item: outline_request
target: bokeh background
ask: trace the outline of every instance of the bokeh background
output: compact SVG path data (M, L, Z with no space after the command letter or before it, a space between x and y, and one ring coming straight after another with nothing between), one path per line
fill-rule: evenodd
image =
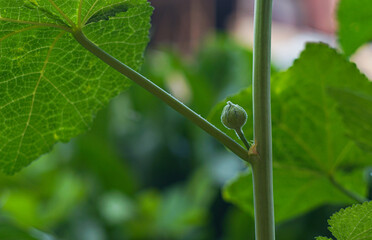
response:
M223 240L254 239L254 224L252 216L223 200L221 196L221 187L247 166L217 142L160 101L134 84L128 91L115 98L110 105L98 113L91 131L66 143L56 145L52 152L43 156L21 172L13 176L0 175L0 240L58 240L115 240L136 239L193 240L216 239ZM150 43L141 72L206 118L216 103L250 84L252 72L253 0L152 0L155 9ZM274 0L272 43L273 73L288 68L303 49L306 41L322 41L336 47L337 24L334 17L337 0ZM341 206L322 206L305 215L277 225L277 240L313 239L316 235L329 236L326 219ZM372 47L367 45L359 50L352 59L367 76L372 77Z

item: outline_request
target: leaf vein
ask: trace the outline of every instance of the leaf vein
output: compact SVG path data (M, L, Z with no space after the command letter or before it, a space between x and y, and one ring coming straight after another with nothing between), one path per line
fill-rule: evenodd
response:
M19 98L12 100L4 105L2 106L0 106L0 110L1 110L10 105L24 99L29 97L33 95L34 94L28 94L30 95L23 96Z
M33 97L32 98L30 109L26 123L26 125L21 135L21 137L20 142L19 142L17 151L16 156L13 161L13 162L17 162L20 152L25 134L26 134L28 127L30 123L31 118L34 106L35 99L36 97L36 93L41 80L42 79L45 72L46 67L49 61L49 59L54 48L54 47L58 41L65 33L66 32L60 32L55 38L53 42L50 47L45 60L42 68L40 72L40 76L36 84L36 85L32 94ZM13 167L13 169L15 165L14 163Z
M89 126L87 122L84 119L81 113L77 107L76 107L75 103L70 100L64 93L47 78L44 75L43 77L44 79L63 96L68 103L72 105L78 114L85 125L87 127Z
M75 25L73 21L57 6L53 0L48 0L49 2L61 15L71 26L71 27L75 27Z
M372 231L372 228L370 228L356 235L351 239L349 240L352 240L361 235L369 232ZM361 238L364 239L368 237L370 236L366 236L365 238Z
M82 26L83 24L84 26L87 21L88 19L89 21L90 16L89 15L90 13L94 8L98 1L99 0L96 0L88 11L85 17L84 18ZM92 15L94 15L93 13Z
M278 124L278 125L280 129L281 129L291 136L296 143L308 154L308 156L312 158L318 165L318 166L322 166L322 164L320 160L313 152L306 143L293 132L290 129L286 124L282 123Z
M36 74L40 74L40 72L29 72L31 73L22 74L24 75L19 75L14 77L0 82L0 85L3 84L10 82L21 77L32 75Z
M41 28L39 27L41 26L34 25L29 27L28 27L14 31L6 35L1 38L0 37L0 42L1 42L6 39L12 36L23 32L26 31L33 29Z
M83 16L81 16L83 0L80 0L78 10L78 25L80 28L81 24L81 17Z
M65 26L49 23L39 22L29 21L19 20L7 18L0 17L0 21L10 22L22 24L28 24L37 26L50 27L61 29L67 32L73 33L71 32L73 31L69 28Z
M368 214L372 211L370 210L366 212L362 218L361 217L357 224L356 223L353 229L350 233L348 237L348 238L351 237L354 232L359 224L361 224L359 223L368 216L370 215ZM354 238L349 239L351 240Z

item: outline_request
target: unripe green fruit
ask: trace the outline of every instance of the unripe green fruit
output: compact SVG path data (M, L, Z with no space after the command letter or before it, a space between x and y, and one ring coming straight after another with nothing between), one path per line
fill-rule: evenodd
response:
M245 110L237 104L233 104L232 102L228 101L222 112L221 119L222 122L224 126L230 129L239 130L241 129L246 122L247 118L247 114Z

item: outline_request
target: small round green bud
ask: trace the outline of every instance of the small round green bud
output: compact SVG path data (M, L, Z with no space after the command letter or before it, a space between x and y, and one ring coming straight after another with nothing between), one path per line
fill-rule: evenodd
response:
M222 112L221 119L222 122L224 126L230 129L239 130L241 129L246 122L247 118L247 114L245 110L237 104L233 104L232 102L228 101Z

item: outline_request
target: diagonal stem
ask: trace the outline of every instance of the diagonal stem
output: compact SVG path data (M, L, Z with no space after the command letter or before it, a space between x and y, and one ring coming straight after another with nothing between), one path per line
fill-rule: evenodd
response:
M107 64L122 74L127 77L158 98L191 121L223 144L243 160L250 162L250 159L248 155L248 151L235 141L198 114L196 113L174 97L141 75L107 53L88 39L86 37L81 30L77 30L72 34L81 45L99 58Z

